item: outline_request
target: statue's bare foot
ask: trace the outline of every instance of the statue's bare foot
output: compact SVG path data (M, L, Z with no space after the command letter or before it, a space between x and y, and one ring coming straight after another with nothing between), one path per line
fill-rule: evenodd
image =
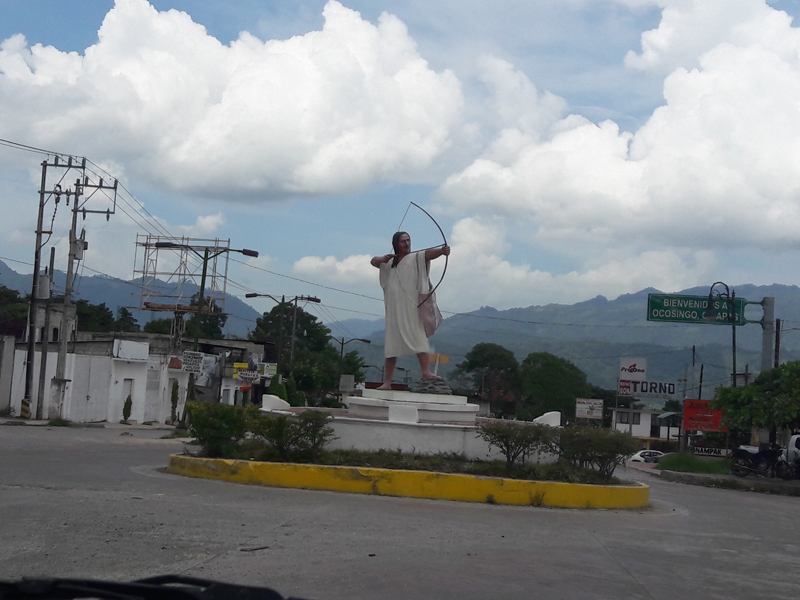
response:
M422 373L422 378L423 380L428 379L442 379L442 378L430 372L426 372L428 373Z
M392 390L390 382L389 384L384 383L384 384L375 389L382 390L387 390L391 391Z

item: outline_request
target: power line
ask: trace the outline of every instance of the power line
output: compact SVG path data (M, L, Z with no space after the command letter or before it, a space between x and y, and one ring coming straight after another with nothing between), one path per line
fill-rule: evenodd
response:
M230 260L250 268L270 274L324 289L364 298L371 300L383 302L383 299L369 296L362 294L316 283L262 268L243 261L241 261L235 258L231 258Z

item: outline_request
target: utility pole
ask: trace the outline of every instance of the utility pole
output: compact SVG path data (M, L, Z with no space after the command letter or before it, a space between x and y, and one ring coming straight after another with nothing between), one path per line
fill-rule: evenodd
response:
M21 417L30 418L30 405L33 385L36 335L37 330L36 321L38 314L39 288L39 281L41 264L42 236L46 234L51 235L53 231L43 231L44 209L49 196L55 196L55 204L58 204L62 191L61 186L57 184L52 190L47 190L47 173L48 167L68 169L85 167L85 158L82 165L73 162L73 157L69 157L66 163L60 161L56 155L51 163L46 160L41 163L42 170L37 221L33 279L29 310L28 337L24 397L21 404ZM41 411L37 407L37 415Z
M296 296L294 300L293 321L292 332L290 354L290 370L293 366L295 344L296 330L297 308L297 301L300 300L313 302L317 303L321 302L319 298L314 297L302 296Z
M774 360L774 367L780 366L780 352L781 336L782 324L781 319L775 319L775 337Z
M69 235L69 246L61 326L57 359L56 375L53 381L55 385L53 404L58 415L64 419L63 408L66 386L69 380L65 379L67 348L71 329L70 325L73 321L71 300L73 283L74 261L77 260L76 235L79 200L81 193L80 179L77 179L75 185L72 212L72 220ZM69 202L69 195L67 195L67 205Z
M55 259L55 247L51 247L49 270L47 274L48 282L43 332L41 343L41 352L39 376L39 380L37 394L36 417L37 421L43 419L44 390L46 381L46 374L49 345L51 313L53 280L54 265Z
M54 394L52 406L56 407L58 416L63 417L63 403L65 398L66 384L71 380L65 379L66 369L66 361L69 338L72 330L76 325L72 297L74 274L74 263L82 259L86 248L85 233L77 237L77 224L79 212L85 220L87 214L105 214L107 221L115 212L118 181L114 180L112 185L105 184L101 177L98 184L90 183L88 178L84 174L83 181L78 177L73 192L72 220L69 235L69 249L62 318L62 322L57 361L56 375L53 379L54 387ZM86 189L92 189L97 191L110 190L114 192L112 201L113 209L100 210L86 209L88 198L81 204L80 200ZM80 168L85 171L85 157ZM67 192L67 205L69 202L69 192Z
M760 371L764 372L771 369L773 365L774 342L776 334L775 307L775 297L764 297L761 302L763 310L763 316L760 322L762 329L762 349Z
M32 288L29 307L29 315L25 382L24 395L21 405L20 416L24 418L30 418L30 406L34 375L35 350L36 338L36 324L38 309L38 290L40 271L44 211L46 194L47 171L48 163L46 159L42 164L42 173L39 194L39 201L36 233Z

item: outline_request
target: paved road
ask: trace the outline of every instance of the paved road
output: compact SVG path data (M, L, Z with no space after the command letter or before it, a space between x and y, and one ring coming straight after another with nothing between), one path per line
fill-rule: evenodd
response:
M667 483L638 470L621 469L619 474L651 484L651 509L632 511L590 511L500 506L264 488L184 478L159 472L170 453L182 450L182 441L158 439L165 431L94 429L1 426L0 441L0 580L35 575L128 579L164 573L178 573L272 587L284 594L319 599L431 599L538 598L713 599L796 598L800 589L800 572L797 568L800 499Z

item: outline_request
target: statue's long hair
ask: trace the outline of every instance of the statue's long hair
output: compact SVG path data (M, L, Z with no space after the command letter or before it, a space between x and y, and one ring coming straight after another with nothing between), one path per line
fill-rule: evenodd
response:
M398 231L393 235L392 240L392 245L395 256L392 262L391 268L395 268L399 262L399 257L397 256L399 252L399 241L401 236L405 234L411 236L406 232L402 231Z

